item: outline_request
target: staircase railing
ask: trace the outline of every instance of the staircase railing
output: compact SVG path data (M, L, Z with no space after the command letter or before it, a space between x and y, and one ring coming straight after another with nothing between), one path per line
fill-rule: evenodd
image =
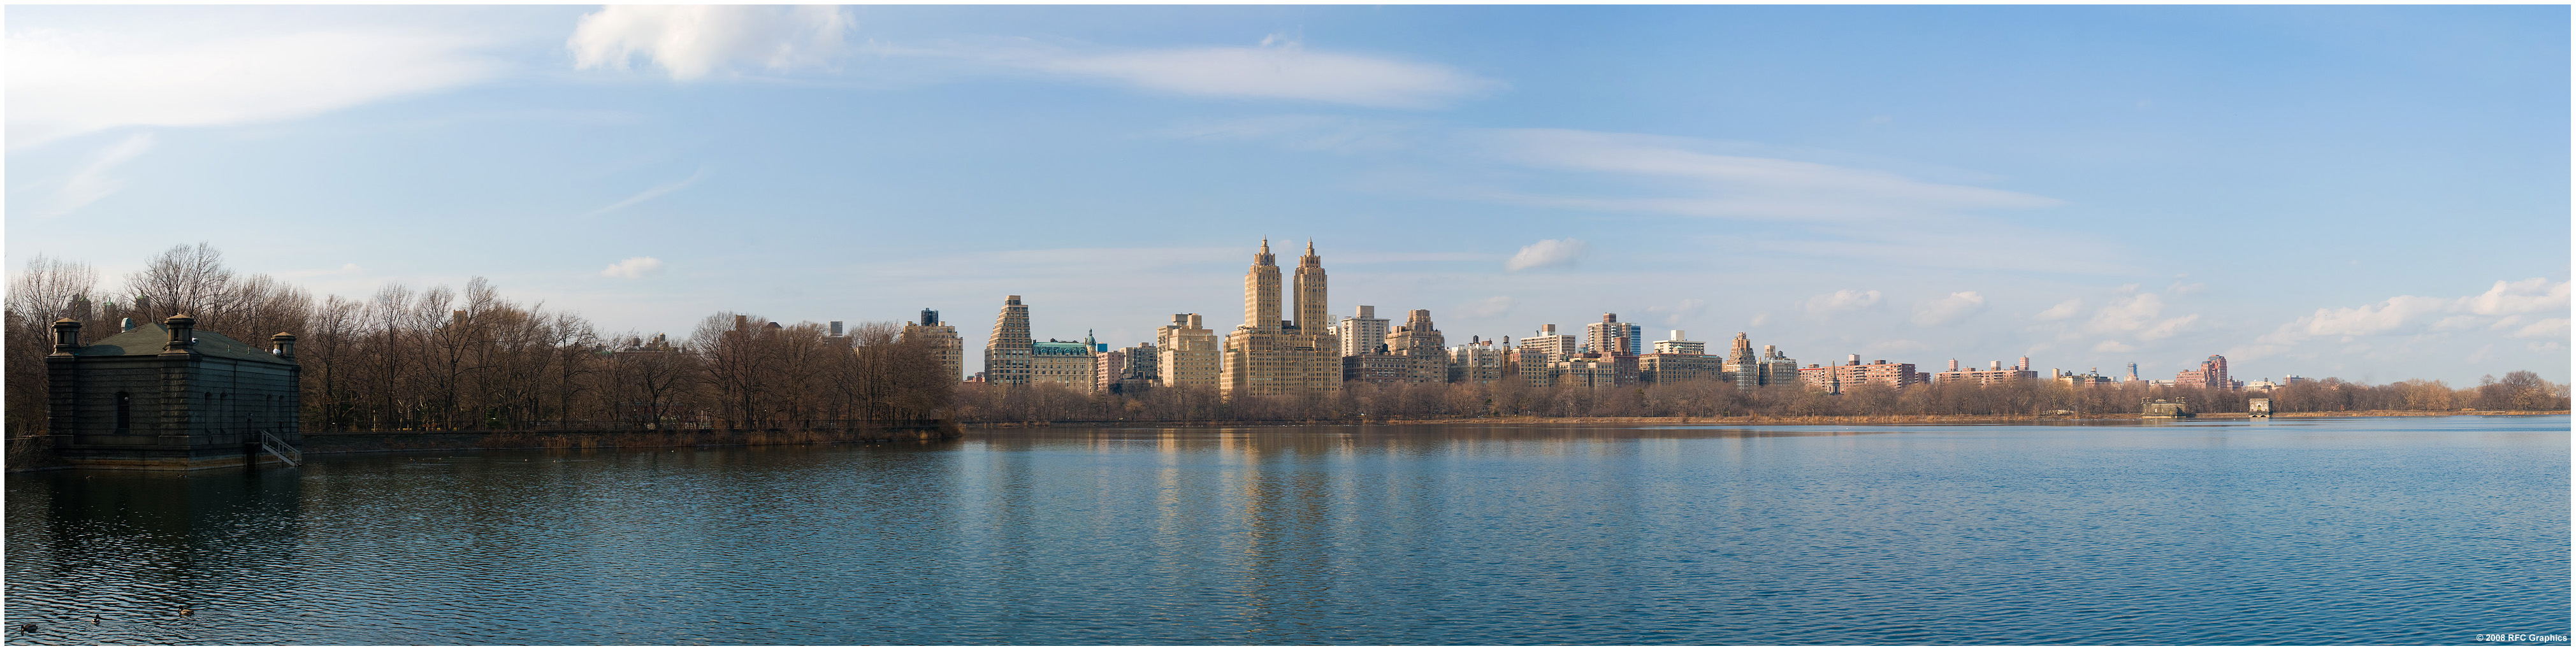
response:
M260 430L258 434L261 448L292 467L300 467L303 455L300 451L266 430Z

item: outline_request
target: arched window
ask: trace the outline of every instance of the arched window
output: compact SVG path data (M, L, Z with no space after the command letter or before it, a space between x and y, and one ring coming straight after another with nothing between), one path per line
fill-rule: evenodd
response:
M131 394L122 390L115 394L115 429L121 432L130 428L131 424Z

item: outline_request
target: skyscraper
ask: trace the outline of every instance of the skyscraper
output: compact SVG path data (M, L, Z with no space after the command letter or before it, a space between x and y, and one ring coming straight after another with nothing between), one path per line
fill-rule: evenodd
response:
M1357 316L1342 319L1336 332L1341 354L1345 356L1374 353L1382 344L1389 331L1389 320L1375 317L1375 306L1357 306Z
M999 314L989 338L984 361L984 378L987 383L1009 385L1027 385L1030 379L1030 365L1033 341L1030 337L1029 310L1018 295L1009 295Z
M1295 275L1293 313L1306 322L1282 319L1281 272L1265 238L1245 277L1245 323L1227 335L1223 356L1220 385L1228 400L1251 396L1288 395L1319 395L1339 387L1341 376L1339 342L1323 326L1327 296L1326 275L1311 241Z
M1406 324L1398 327L1386 336L1386 346L1389 353L1406 357L1405 381L1416 383L1443 383L1448 381L1448 357L1443 334L1437 330L1429 315L1429 309L1410 310Z

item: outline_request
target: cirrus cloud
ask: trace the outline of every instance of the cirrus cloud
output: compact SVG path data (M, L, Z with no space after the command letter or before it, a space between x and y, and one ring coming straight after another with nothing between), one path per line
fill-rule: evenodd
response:
M1567 266L1579 261L1590 249L1589 244L1579 239L1567 238L1542 240L1522 248L1505 263L1507 271L1517 272L1522 270Z
M566 46L574 55L577 69L627 69L638 55L663 69L675 82L701 79L743 63L753 63L773 71L825 66L844 48L844 38L855 22L838 7L817 5L795 6L737 5L617 5L581 17Z

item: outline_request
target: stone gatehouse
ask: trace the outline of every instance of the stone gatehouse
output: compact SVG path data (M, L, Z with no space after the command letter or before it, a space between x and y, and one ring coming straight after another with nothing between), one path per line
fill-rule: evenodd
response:
M47 361L51 394L49 434L54 452L75 467L163 470L189 470L275 463L279 460L260 451L260 432L266 431L292 446L299 444L300 368L294 359L294 337L283 332L271 337L272 349L262 349L216 333L194 330L195 319L179 314L156 324L127 321L103 338L83 346L80 322L68 319L55 322L55 346Z

